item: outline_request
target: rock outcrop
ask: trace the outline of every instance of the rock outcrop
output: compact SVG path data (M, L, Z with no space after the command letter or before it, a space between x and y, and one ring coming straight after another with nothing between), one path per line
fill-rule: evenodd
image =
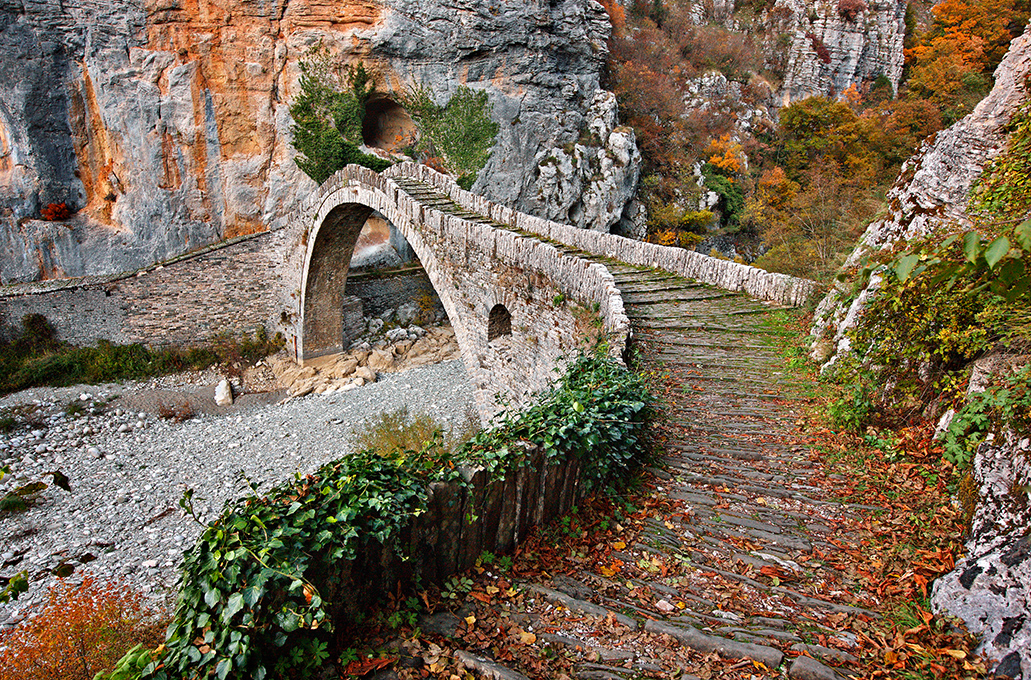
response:
M886 77L896 92L903 70L903 44L905 36L905 0L872 0L868 3L863 0L842 0L830 3L814 3L801 0L778 0L770 14L791 14L794 23L790 31L790 44L787 67L781 92L785 104L814 95L837 96L853 85L860 89L871 84L880 76Z
M297 90L298 62L319 41L351 63L362 59L376 75L378 88L388 100L414 82L428 87L442 103L462 84L487 91L500 130L492 156L475 189L519 209L549 214L556 204L569 205L563 218L594 228L609 227L635 189L636 168L618 166L624 159L635 164L632 137L605 118L608 136L593 139L591 122L609 112L587 115L599 96L609 25L603 9L593 0L531 1L438 0L416 4L399 0L366 0L253 3L248 0L201 6L176 0L113 0L104 3L0 0L0 282L130 270L224 238L264 230L271 220L288 212L315 186L293 164L288 107ZM593 170L579 179L587 198L581 206L542 190L535 170L540 153L581 141ZM65 202L75 215L57 223L38 219L44 207ZM376 111L395 111L388 101Z
M280 388L286 388L289 397L300 397L311 393L326 395L357 388L375 382L379 372L393 373L433 363L460 359L459 349L453 330L448 326L440 326L424 329L414 326L407 329L398 327L387 333L385 338L370 338L342 354L331 355L308 361L301 367L284 352L267 360Z
M961 617L972 632L983 635L982 650L996 666L996 673L1003 677L1031 676L1031 656L1026 655L1031 643L1031 598L1027 587L1031 576L1031 551L1028 532L1030 518L1027 492L1031 479L1028 439L1002 430L979 447L972 461L976 503L965 558L958 563L955 570L937 581L931 599L935 610ZM888 195L886 215L870 225L844 267L846 272L853 271L867 254L890 249L944 227L966 227L970 222L966 209L970 190L988 161L1006 146L1008 122L1029 99L1027 76L1031 73L1031 32L1015 39L995 74L996 86L971 114L927 142L918 154L903 166L902 173ZM848 301L843 288L831 292L818 306L813 356L823 362L849 350L847 331L854 327L868 299L875 294L880 278L874 275L868 287ZM984 386L976 366L970 383Z

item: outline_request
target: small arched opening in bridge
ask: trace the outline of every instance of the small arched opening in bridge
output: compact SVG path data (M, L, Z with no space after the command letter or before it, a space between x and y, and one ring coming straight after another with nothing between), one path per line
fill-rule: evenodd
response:
M416 124L402 105L390 98L383 97L367 101L363 126L363 141L367 146L381 149L391 152L397 152L414 142L417 132Z
M495 304L489 312L487 327L487 336L488 342L492 342L503 337L512 335L512 316L508 309L502 304Z

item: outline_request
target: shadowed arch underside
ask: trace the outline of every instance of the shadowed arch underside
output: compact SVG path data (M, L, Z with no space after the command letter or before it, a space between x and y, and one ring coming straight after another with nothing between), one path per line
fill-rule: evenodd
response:
M372 212L371 207L356 203L345 203L333 208L315 231L308 251L303 304L303 360L343 351L342 307L346 280L352 255L362 227Z

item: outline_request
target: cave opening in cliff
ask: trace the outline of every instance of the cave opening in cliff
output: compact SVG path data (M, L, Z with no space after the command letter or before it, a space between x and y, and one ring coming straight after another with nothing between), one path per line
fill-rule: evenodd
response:
M411 117L401 104L389 98L380 98L367 101L363 127L363 141L367 146L382 149L389 152L398 152L415 141L417 127Z

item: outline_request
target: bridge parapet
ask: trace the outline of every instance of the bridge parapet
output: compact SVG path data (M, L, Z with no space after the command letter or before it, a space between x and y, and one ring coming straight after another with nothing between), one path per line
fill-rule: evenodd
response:
M791 306L805 305L823 293L820 284L811 280L770 272L751 266L676 247L662 246L611 234L576 228L519 212L462 189L449 177L422 165L403 163L387 169L384 174L416 177L447 195L458 205L516 229L567 244L601 257L607 257L633 265L660 268L682 276L731 291L744 293L754 298Z

